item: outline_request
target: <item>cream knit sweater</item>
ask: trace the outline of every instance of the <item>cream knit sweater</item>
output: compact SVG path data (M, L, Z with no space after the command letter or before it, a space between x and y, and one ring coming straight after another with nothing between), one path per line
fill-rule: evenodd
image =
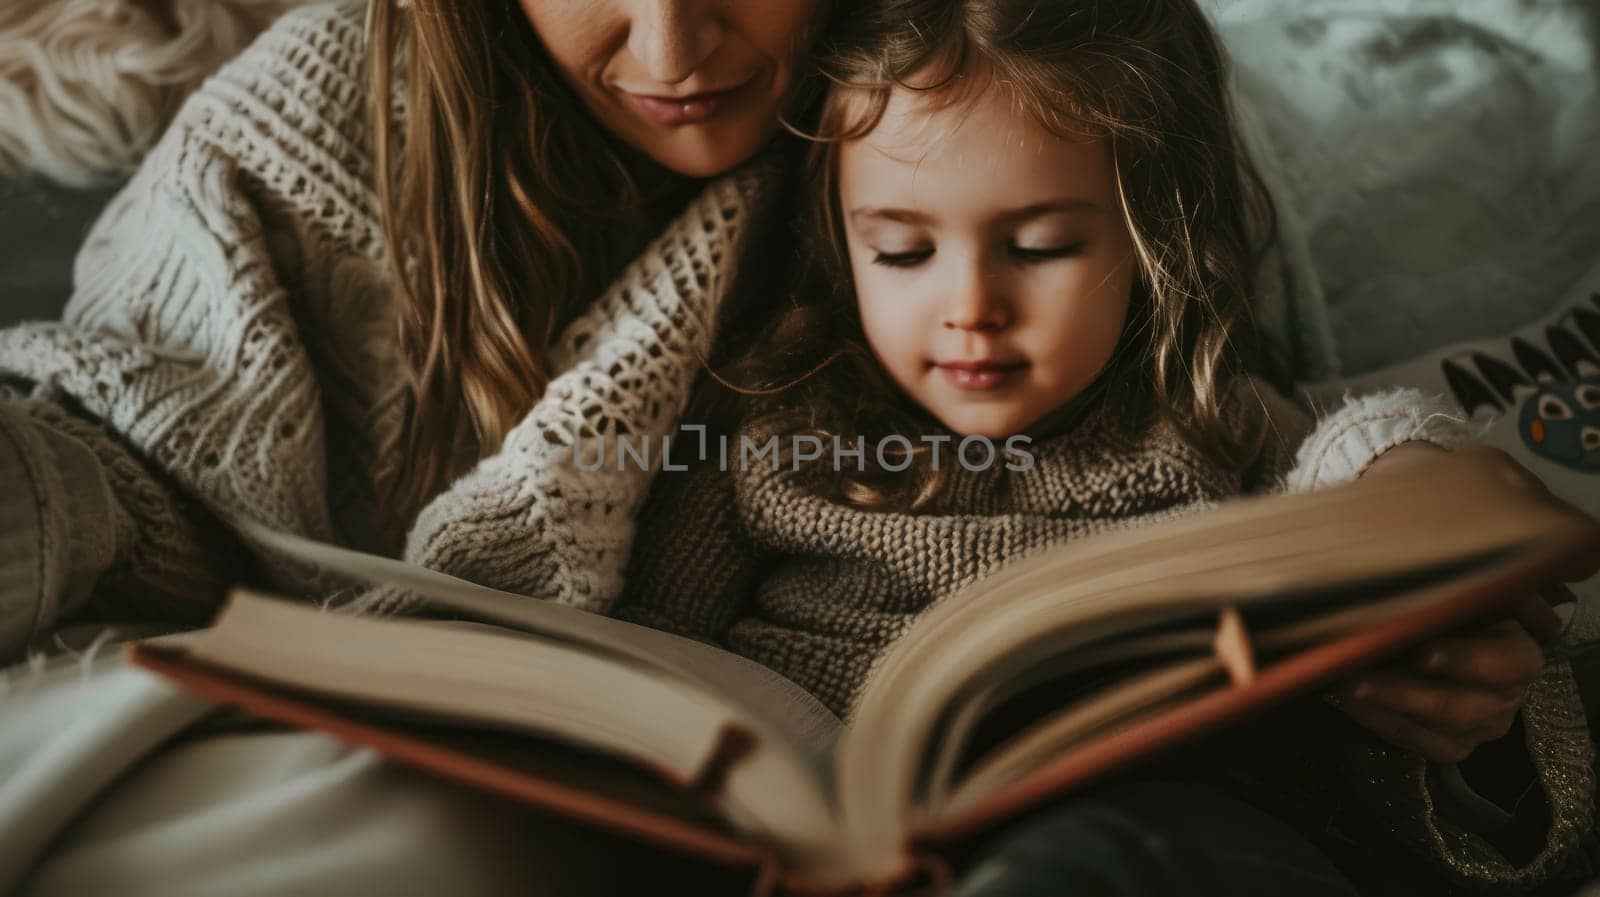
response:
M583 472L574 465L571 442L582 433L663 434L675 421L712 340L715 315L730 293L736 263L773 172L758 163L709 185L551 347L554 378L544 396L499 448L423 508L399 547L375 525L375 473L395 463L405 394L363 116L361 8L347 3L291 12L193 95L144 165L96 223L76 263L75 289L61 322L23 325L0 333L0 496L6 523L0 541L0 657L99 593L128 613L202 620L244 558L211 513L244 514L286 531L392 554L497 587L601 611L616 594L650 470ZM311 572L263 553L252 553L279 586L304 593L325 587Z

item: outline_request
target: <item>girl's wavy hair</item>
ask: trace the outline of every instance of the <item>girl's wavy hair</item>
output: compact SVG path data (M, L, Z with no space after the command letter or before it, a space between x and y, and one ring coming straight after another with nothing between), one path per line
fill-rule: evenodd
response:
M1050 131L1078 141L1087 136L1108 139L1123 216L1135 249L1138 271L1127 324L1114 357L1092 387L1073 402L1080 411L1100 402L1116 402L1129 425L1141 430L1164 420L1195 450L1226 463L1245 464L1266 438L1264 426L1240 430L1225 405L1234 379L1263 365L1266 349L1249 313L1254 269L1270 242L1275 223L1265 189L1239 142L1227 94L1225 62L1215 34L1193 0L875 0L860 9L820 47L821 67L832 83L807 160L801 278L789 306L751 347L719 371L741 418L784 432L866 439L869 447L890 433L914 436L938 424L908 400L877 363L863 333L853 292L836 187L840 144L865 136L876 126L894 89L920 90L935 105L981 100L978 94L999 89ZM934 470L927 450L917 452L905 474L880 468L870 447L864 472L847 468L814 484L820 491L864 509L915 511L939 496L951 465ZM909 459L892 453L885 459L896 469Z
M369 112L382 225L399 297L399 341L411 382L398 468L378 472L380 492L396 519L407 519L477 454L495 450L552 379L545 351L636 245L616 235L637 232L645 197L611 142L562 82L518 3L447 0L371 0L367 22Z

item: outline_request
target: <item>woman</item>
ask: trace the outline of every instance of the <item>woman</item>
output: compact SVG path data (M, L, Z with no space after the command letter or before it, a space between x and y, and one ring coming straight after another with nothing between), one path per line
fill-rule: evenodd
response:
M665 431L680 411L761 224L759 208L777 202L772 163L748 165L796 108L802 62L827 13L823 0L731 5L667 0L528 0L518 3L411 2L312 6L288 15L198 91L88 237L64 320L0 332L0 536L0 656L10 657L86 609L111 620L204 621L227 584L255 565L278 586L309 594L325 588L305 571L253 554L213 516L239 512L306 535L407 557L475 580L600 610L615 596L645 475L634 471L577 475L569 441L591 431ZM128 797L140 833L222 814L243 827L207 825L207 840L95 841L93 821L73 843L97 858L78 865L70 848L33 873L30 888L82 893L119 877L156 890L227 875L228 887L394 892L501 870L505 889L521 892L580 836L525 834L526 814L419 781L313 736L256 733L245 739L187 727L209 708L110 667L80 687L48 688L49 674L11 685L0 747L10 799L0 829L0 891L9 891L72 816L166 736L187 729L186 743L151 758L131 790L182 786L181 809ZM332 825L349 827L336 870L323 863ZM254 751L250 775L205 778ZM370 825L304 795L327 794ZM407 849L363 851L390 838Z
M739 168L767 144L794 103L802 60L823 16L821 0L714 9L710 4L624 0L462 4L416 0L402 9L376 2L366 24L356 6L317 6L289 15L196 95L89 236L63 323L19 327L0 335L0 370L7 376L0 422L0 501L21 572L0 588L0 658L97 600L105 614L201 622L243 561L242 546L207 515L226 508L307 535L394 554L501 587L602 610L617 591L632 518L646 482L636 474L579 474L565 445L585 431L664 431L678 415L773 186L769 164L704 188L703 179ZM277 586L304 592L319 588L304 573L265 561ZM566 528L576 535L538 558L536 525Z

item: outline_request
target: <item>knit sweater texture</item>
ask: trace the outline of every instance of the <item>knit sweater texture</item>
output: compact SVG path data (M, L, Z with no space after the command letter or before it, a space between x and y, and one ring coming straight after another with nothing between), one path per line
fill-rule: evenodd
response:
M562 334L548 352L554 376L544 395L497 449L428 503L398 538L379 523L378 474L399 465L400 429L407 395L364 117L361 5L339 4L292 11L194 94L142 167L96 223L75 264L75 289L60 322L26 324L0 332L0 465L25 474L29 494L4 498L30 526L7 534L0 563L20 571L0 603L0 654L8 654L96 596L157 617L203 620L248 557L282 590L315 595L333 586L308 569L264 551L231 551L213 516L243 514L282 530L389 554L496 587L602 612L616 595L651 470L580 471L573 463L572 441L606 433L663 434L680 413L733 283L739 256L775 170L760 161L710 184Z
M829 447L818 460L798 463L776 455L755 459L731 446L788 445L786 435L758 420L742 428L730 445L726 465L714 457L676 488L665 484L652 495L642 519L643 532L619 612L640 622L701 638L715 639L803 685L847 720L872 663L932 604L1021 557L1056 543L1201 510L1226 497L1280 487L1311 424L1304 413L1263 385L1254 384L1278 410L1260 458L1233 468L1203 457L1163 423L1145 435L1129 432L1116 408L1104 403L1070 431L1026 446L1031 463L1012 463L1000 452L991 464L975 446L966 465L956 455L960 436L945 444L941 464L949 478L932 506L913 513L866 510L822 496L810 485L835 464ZM1260 400L1230 402L1239 429L1264 414Z

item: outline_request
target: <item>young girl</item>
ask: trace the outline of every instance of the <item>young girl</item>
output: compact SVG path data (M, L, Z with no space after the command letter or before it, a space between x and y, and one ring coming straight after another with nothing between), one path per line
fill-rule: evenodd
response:
M1416 393L1359 400L1317 425L1251 373L1264 366L1249 310L1261 194L1232 129L1218 49L1204 17L1190 0L1143 4L922 1L873 3L828 50L831 81L809 170L809 256L815 276L758 345L720 372L740 395L701 401L699 412L731 410L724 449L684 437L673 458L691 470L664 476L645 507L621 613L643 623L722 643L807 687L847 720L870 665L927 607L1015 557L1053 542L1196 510L1240 493L1348 482L1403 442L1383 463L1462 439L1459 427ZM1326 759L1389 811L1372 819L1439 858L1460 880L1530 883L1562 869L1590 818L1589 745L1573 713L1570 673L1528 657L1526 633L1497 631L1470 645L1450 641L1431 681L1392 669L1342 691L1349 716L1391 745L1352 729ZM1087 876L1134 892L1158 879L1231 890L1349 892L1349 884L1284 824L1217 788L1187 783L1170 791L1112 790L1033 824L1063 834L1034 851L1027 831L998 848L997 877L968 879L969 893L1023 887L1040 858L1066 892ZM1468 829L1494 827L1460 809L1484 798L1417 755L1453 764L1510 727L1529 683L1522 724L1540 781L1526 791L1546 815L1533 842L1496 847ZM1349 824L1351 808L1310 803L1314 825ZM1201 845L1196 858L1146 849L1166 834ZM1266 847L1284 863L1242 859ZM1214 820L1182 835L1171 827ZM1139 839L1106 834L1120 824Z

